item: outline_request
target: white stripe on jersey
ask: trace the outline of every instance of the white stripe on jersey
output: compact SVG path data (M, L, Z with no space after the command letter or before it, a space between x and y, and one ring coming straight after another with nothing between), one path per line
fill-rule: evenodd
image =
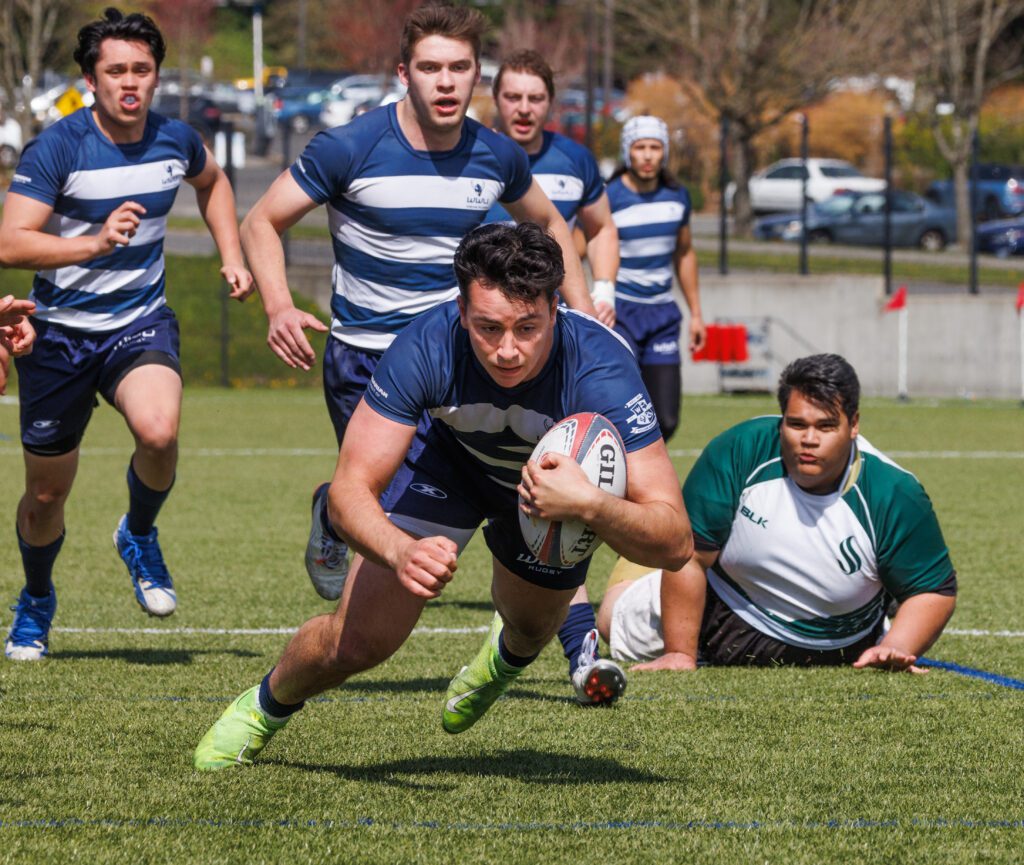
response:
M401 236L374 230L340 212L328 204L327 208L330 230L333 236L345 246L380 259L414 264L452 262L460 241L459 237L433 236Z
M566 174L533 174L534 178L550 200L555 201L580 201L584 194L584 184L581 178Z
M672 282L673 274L670 266L660 268L644 269L636 269L620 267L616 279L618 284L632 284L640 286L661 286Z
M379 312L390 312L397 309L406 314L419 314L427 311L442 303L455 299L460 294L457 286L437 291L418 291L396 288L383 284L357 278L344 271L336 263L333 267L333 284L348 301L359 306Z
M332 318L330 335L359 350L379 353L383 353L393 342L396 334L375 329L355 327L347 327L341 324L336 318Z
M165 297L160 296L147 306L116 313L94 313L79 311L58 307L44 307L37 302L37 310L34 317L47 322L83 331L107 332L125 327L140 318L153 312L167 303Z
M620 241L620 255L622 259L666 255L670 256L676 251L677 237L673 234L652 237L638 238Z
M680 222L685 214L685 209L682 203L678 201L655 201L635 204L623 209L613 212L613 219L619 229L656 224Z
M476 403L457 406L443 406L429 410L430 415L458 431L468 433L476 432L494 434L502 432L507 428L525 442L538 442L556 420L548 416L519 405L514 404L505 409L501 409L490 403Z
M426 176L422 175L361 177L353 180L344 194L346 198L357 201L360 206L382 209L394 209L437 208L457 210L488 210L504 191L505 185L499 180L487 178Z
M515 470L520 470L525 461L522 458L513 460L504 460L493 457L471 447L466 442L460 442L461 446L467 451L483 463L487 465Z
M53 212L50 217L44 230L46 233L62 237L77 237L87 235L98 235L102 229L104 223L94 223L76 219ZM131 241L132 246L144 245L164 239L166 233L167 217L163 216L150 219L142 219Z
M63 196L83 200L99 200L123 196L126 189L130 189L133 195L164 192L178 187L187 170L187 163L181 159L170 159L129 166L120 166L109 168L85 170L71 172L62 190Z
M39 271L39 276L60 288L92 293L98 296L109 294L124 289L150 285L158 281L164 270L164 257L162 256L145 270L96 270L73 265L63 267L53 270Z

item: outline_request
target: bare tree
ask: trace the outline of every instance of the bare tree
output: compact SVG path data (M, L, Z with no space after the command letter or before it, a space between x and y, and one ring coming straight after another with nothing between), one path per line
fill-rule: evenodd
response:
M690 90L694 103L715 119L726 118L730 129L729 168L736 185L734 212L738 234L749 234L753 218L747 183L754 168L755 138L794 111L819 99L839 77L877 69L897 29L893 24L893 4L881 0L655 0L623 8L620 14L626 28L619 41L638 40L644 51Z
M180 80L179 117L183 120L187 119L189 88L188 74L204 43L209 39L216 0L150 0L150 8L167 42L168 53L174 56Z
M503 20L498 35L498 49L502 58L517 50L532 49L541 53L559 78L564 79L581 73L585 48L585 16L593 11L587 3L580 3L577 8L567 5L553 6L543 0L517 0L503 4Z
M24 141L33 134L30 102L46 66L59 58L65 60L66 45L62 45L63 27L71 8L70 0L0 0L0 85L6 95L7 105L21 125Z
M919 64L918 83L940 153L950 164L953 170L958 232L961 244L971 233L969 171L973 136L977 133L982 104L993 89L1022 73L1021 44L1017 38L1003 38L1016 18L1024 14L1024 0L916 0L915 52ZM946 120L934 109L941 103L951 106Z

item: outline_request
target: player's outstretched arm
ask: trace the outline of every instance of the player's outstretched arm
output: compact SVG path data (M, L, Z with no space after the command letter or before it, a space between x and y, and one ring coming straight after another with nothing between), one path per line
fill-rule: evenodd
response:
M679 230L674 258L674 263L681 288L690 313L689 326L689 350L696 351L702 349L706 341L706 327L703 320L700 300L697 256L692 244L692 233L690 225L686 225Z
M581 265L570 230L562 217L534 179L530 188L518 201L502 205L518 223L527 221L536 223L551 234L561 247L564 261L565 275L560 291L567 304L572 308L577 309L596 317L597 313L589 294Z
M693 554L692 534L676 475L663 441L659 440L641 449L627 454L627 496L621 499L602 490L590 482L578 464L568 456L549 452L538 462L530 461L524 466L518 490L523 499L522 509L529 515L551 520L579 519L587 524L618 553L636 564L669 570L680 570Z
M109 253L118 246L127 245L135 234L145 209L141 204L132 201L124 202L107 217L98 234L86 234L73 237L58 237L43 231L54 211L51 205L11 191L6 197L0 228L0 266L37 270L57 268L79 264Z
M230 297L242 302L254 291L253 278L245 266L240 244L234 196L228 177L216 162L207 147L205 167L196 177L186 179L196 190L197 204L218 249L222 264L221 272L230 287Z
M680 571L663 571L661 583L661 616L664 641L664 653L654 660L636 665L630 669L644 671L673 670L697 670L699 636L705 605L707 580L706 572L718 558L718 551L697 551Z
M391 523L377 501L403 460L415 434L415 426L398 423L377 413L362 399L353 414L344 438L328 499L328 511L333 527L342 534L353 549L371 561L394 570L403 586L413 594L428 598L437 597L456 571L457 546L447 537L414 538Z
M594 279L593 301L600 321L608 327L613 327L615 323L615 293L614 286L620 262L620 254L618 233L606 194L602 193L598 199L578 210L577 218L587 240L587 253Z
M268 346L288 366L309 371L317 356L304 333L306 328L324 332L328 328L314 316L295 308L288 285L281 234L316 207L315 203L299 186L286 170L276 180L249 212L241 224L241 243L261 297L268 320Z
M887 634L879 644L866 650L852 665L856 668L874 667L887 670L923 673L928 670L915 666L917 659L934 644L955 610L956 596L947 596L934 593L923 593L911 597L902 602Z

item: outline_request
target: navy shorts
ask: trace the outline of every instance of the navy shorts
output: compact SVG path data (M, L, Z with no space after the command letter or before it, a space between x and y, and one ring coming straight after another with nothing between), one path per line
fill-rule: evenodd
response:
M103 333L82 332L33 319L37 334L32 353L15 359L19 380L19 400L22 444L27 451L42 456L56 456L73 451L80 443L100 393L110 405L120 381L133 369L144 364L165 365L180 374L178 321L170 308L164 306L120 330Z
M515 490L500 485L482 475L478 468L470 466L461 446L447 439L440 429L418 430L408 455L381 499L381 505L396 526L417 536L444 535L456 542L461 552L485 519L484 538L491 553L505 568L528 582L550 589L572 589L584 584L591 558L566 568L555 568L539 562L529 550L521 534L518 518L518 496Z
M616 299L616 318L615 331L628 342L640 366L659 365L678 365L682 362L679 347L681 330L682 314L675 301L651 304L632 302L620 295Z

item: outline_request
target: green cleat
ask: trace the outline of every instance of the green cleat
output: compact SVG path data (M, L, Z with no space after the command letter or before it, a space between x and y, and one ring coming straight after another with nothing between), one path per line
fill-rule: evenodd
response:
M286 724L287 720L278 722L270 721L257 704L258 685L242 694L232 702L199 743L194 754L194 765L197 770L212 771L239 765L251 765L255 756L260 752L274 734Z
M501 695L505 693L523 669L511 667L500 659L498 651L498 641L503 624L497 612L492 621L490 632L484 645L470 664L462 669L449 684L442 716L442 725L446 732L456 734L463 732L475 724Z

